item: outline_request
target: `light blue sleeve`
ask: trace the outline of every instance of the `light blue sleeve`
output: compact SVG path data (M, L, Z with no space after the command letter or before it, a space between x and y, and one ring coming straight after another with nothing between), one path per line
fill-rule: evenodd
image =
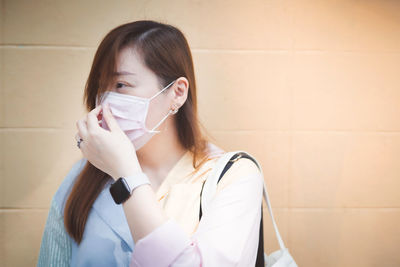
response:
M86 163L86 159L83 158L76 162L66 176L64 180L54 196L52 200L42 239L37 266L39 267L58 266L56 267L70 266L72 239L66 232L64 225L64 218L63 213L65 202L75 180L78 175Z
M54 200L51 203L51 205L46 224L42 239L38 262L37 266L41 267L48 266L59 266L64 267L70 266L71 252L71 242L70 238L66 232L64 227L63 218Z

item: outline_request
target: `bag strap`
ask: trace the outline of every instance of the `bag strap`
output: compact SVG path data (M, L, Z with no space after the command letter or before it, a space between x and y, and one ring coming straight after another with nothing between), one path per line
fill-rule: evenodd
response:
M218 160L215 165L210 174L204 183L201 191L200 204L200 219L203 212L207 212L208 204L216 194L217 184L223 175L228 169L224 170L228 163L229 168L234 162L243 157L251 159L257 166L261 172L263 179L264 177L263 172L261 166L255 158L248 153L244 151L231 151L223 154ZM286 248L280 234L276 223L273 214L267 190L266 185L264 180L263 187L263 196L267 204L268 209L273 225L278 242L281 250ZM207 194L202 194L203 190L205 190ZM238 154L238 156L234 155Z
M263 224L263 206L261 202L261 216L259 230L259 240L256 260L255 267L265 267L264 245ZM232 165L235 162L240 158L247 158L251 160L257 164L257 162L255 162L253 158L245 153L236 153L228 162L219 176L219 178L217 182L218 183L222 177L226 172ZM199 219L200 220L202 216L202 210L200 206ZM202 194L203 188L202 188L200 196L202 196Z

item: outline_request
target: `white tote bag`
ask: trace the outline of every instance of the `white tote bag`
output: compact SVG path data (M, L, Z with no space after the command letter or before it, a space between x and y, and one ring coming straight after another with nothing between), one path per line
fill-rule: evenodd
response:
M201 197L201 208L203 213L207 213L207 205L212 199L216 193L217 185L219 177L226 165L230 161L235 161L242 157L242 155L246 155L252 158L262 173L262 169L261 166L254 157L244 151L231 151L223 154L217 161L215 166L210 174L206 180L203 189ZM279 250L273 252L268 255L264 252L264 261L266 267L298 267L296 263L286 247L285 246L277 227L275 220L273 216L272 210L266 186L264 180L263 196L267 204L269 212L280 248ZM232 157L239 152L240 155L232 160Z

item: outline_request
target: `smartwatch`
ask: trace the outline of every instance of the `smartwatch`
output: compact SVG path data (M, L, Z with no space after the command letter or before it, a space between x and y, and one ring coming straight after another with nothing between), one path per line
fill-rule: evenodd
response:
M133 175L124 177L120 177L117 181L111 184L110 189L109 189L112 197L116 204L120 204L125 202L131 195L134 189L139 186L145 184L151 184L147 176L144 172L140 172Z

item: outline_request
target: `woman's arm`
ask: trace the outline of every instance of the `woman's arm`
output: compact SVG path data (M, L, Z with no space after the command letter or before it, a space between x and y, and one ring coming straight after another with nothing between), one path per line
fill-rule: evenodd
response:
M38 267L57 266L70 266L71 252L71 239L65 231L63 220L63 217L54 199L52 201L44 231L37 265Z
M257 254L258 239L261 211L263 180L262 174L253 172L233 182L221 190L210 204L208 212L204 214L195 233L190 238L177 223L174 219L169 219L160 224L151 231L147 233L136 242L132 258L131 266L249 266L254 265ZM134 214L127 204L124 208L129 224L132 217L145 221L146 214ZM129 205L135 203L129 200ZM147 209L143 208L143 213Z

